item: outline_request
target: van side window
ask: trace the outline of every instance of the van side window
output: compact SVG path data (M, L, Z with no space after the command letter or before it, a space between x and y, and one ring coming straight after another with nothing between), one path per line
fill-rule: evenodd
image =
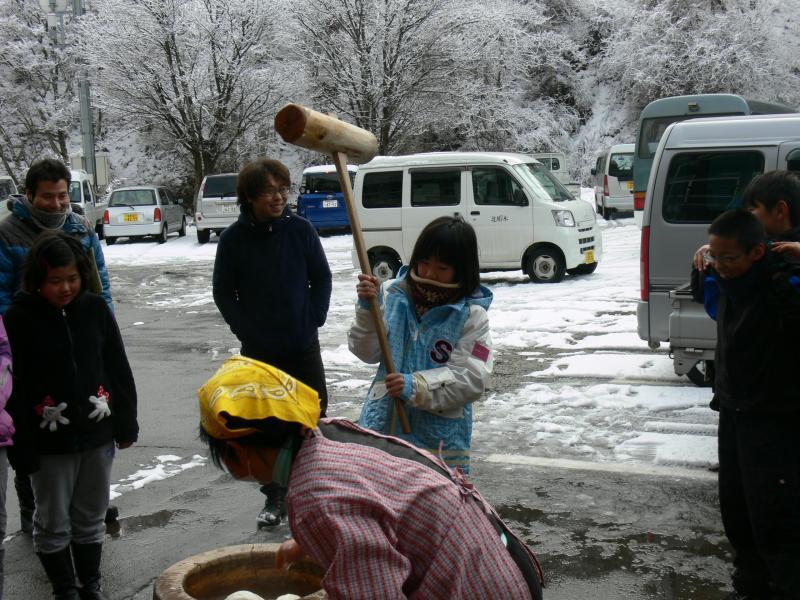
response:
M362 202L364 208L397 208L401 207L402 201L402 191L403 171L389 171L383 172L368 173L363 177Z
M504 170L499 168L474 168L472 172L472 181L474 201L476 205L514 205L515 190L519 189L523 196L522 188L518 182L508 173Z
M662 211L665 221L673 223L709 223L725 210L740 207L744 189L753 177L763 172L765 157L758 151L744 151L742 152L714 152L677 154L670 163L665 186Z
M555 170L556 171L560 169L560 162L558 158L554 157L550 159L551 163L548 168L551 170Z
M460 204L460 192L461 170L415 171L411 172L411 206L431 206L456 205Z
M787 160L786 169L793 172L800 174L800 148L789 153Z

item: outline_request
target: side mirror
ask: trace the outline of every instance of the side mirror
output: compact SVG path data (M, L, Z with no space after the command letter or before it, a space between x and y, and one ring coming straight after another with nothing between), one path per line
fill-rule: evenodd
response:
M520 206L528 206L528 201L527 197L524 192L521 188L515 188L513 196L514 204Z
M590 173L592 174L590 175L594 175L598 174L596 172L596 168L591 168Z

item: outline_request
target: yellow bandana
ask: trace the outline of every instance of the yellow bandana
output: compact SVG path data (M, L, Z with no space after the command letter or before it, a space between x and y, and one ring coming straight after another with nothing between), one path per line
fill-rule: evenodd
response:
M201 425L210 436L217 439L234 439L258 432L257 428L227 428L228 416L248 421L257 421L272 417L282 421L299 423L310 428L316 427L320 414L319 394L313 389L273 366L242 356L235 356L226 360L218 370L198 391Z

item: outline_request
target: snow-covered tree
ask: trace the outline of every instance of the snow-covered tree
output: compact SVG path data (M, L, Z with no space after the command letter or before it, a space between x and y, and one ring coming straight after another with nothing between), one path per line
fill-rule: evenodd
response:
M3 0L0 4L0 39L4 40L0 47L0 161L6 172L19 182L31 162L44 156L56 156L68 162L70 148L69 141L70 133L75 133L78 120L77 91L72 64L67 52L52 35L55 31L48 31L45 20L36 3L22 0Z
M85 23L82 39L84 55L92 61L96 75L97 102L109 110L122 126L140 133L157 132L162 141L167 137L190 167L197 186L205 174L216 170L233 156L252 154L257 148L241 146L260 138L251 132L263 130L269 124L291 87L288 67L277 53L276 14L280 3L254 0L94 0L93 6L97 13Z

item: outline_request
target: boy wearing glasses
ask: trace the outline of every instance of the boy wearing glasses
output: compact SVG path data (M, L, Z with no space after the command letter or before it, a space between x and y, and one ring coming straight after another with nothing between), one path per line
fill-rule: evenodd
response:
M213 294L215 302L223 317L241 343L241 355L274 365L316 390L319 395L323 416L327 406L327 393L317 329L325 323L332 289L332 275L316 229L306 220L290 211L287 201L291 183L289 170L280 161L263 158L249 162L240 172L237 181L237 199L241 213L237 221L222 233L218 244L213 274ZM284 499L286 489L271 483L260 488L267 498L257 521L259 527L278 525L286 514Z
M707 268L704 276L693 273L694 298L704 302L709 315L718 322L713 406L720 412L718 436L720 509L725 532L735 552L732 599L800 599L800 425L800 394L797 390L796 375L800 366L796 345L800 335L800 266L767 249L765 229L758 217L746 209L723 212L709 227L709 250L705 257Z

